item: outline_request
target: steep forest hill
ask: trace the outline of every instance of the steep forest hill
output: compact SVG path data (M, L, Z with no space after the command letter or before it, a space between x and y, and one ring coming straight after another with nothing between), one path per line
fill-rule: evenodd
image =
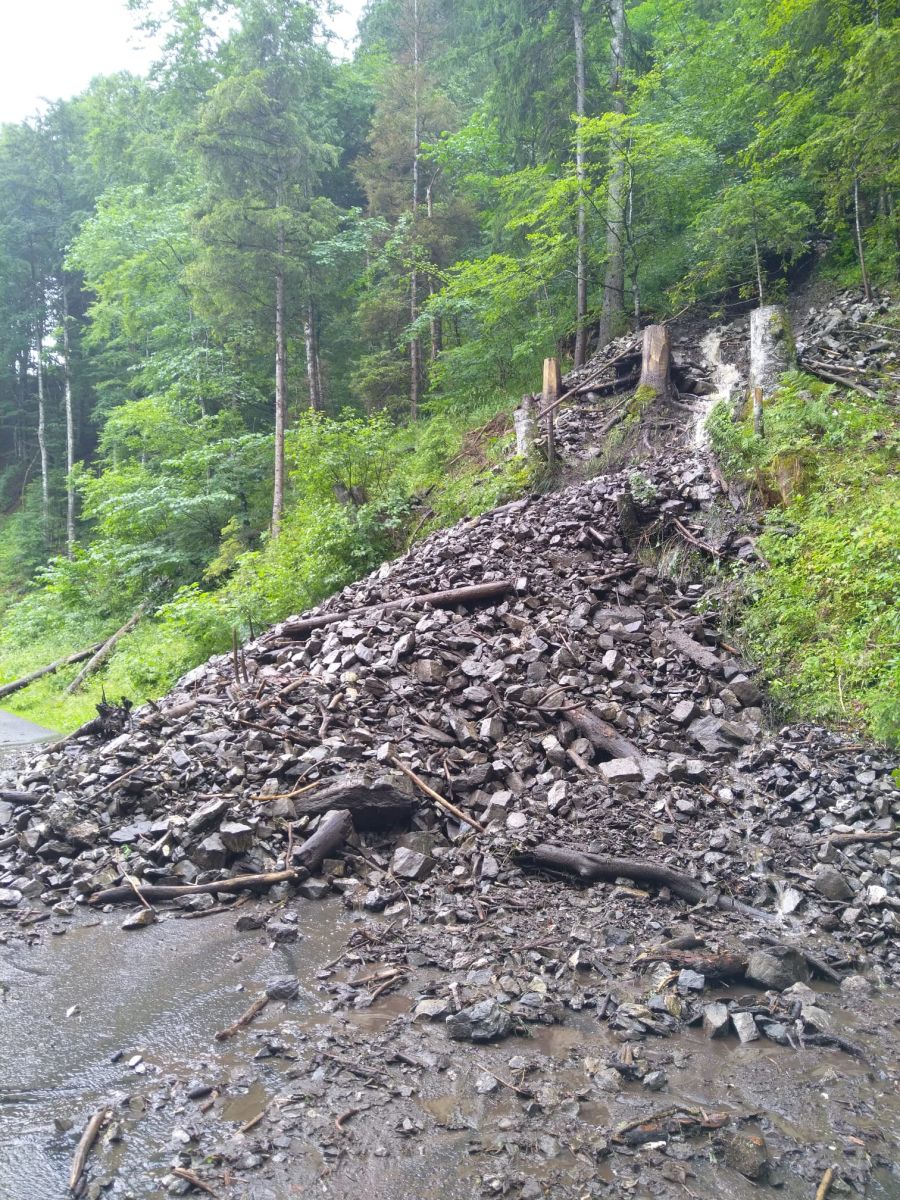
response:
M693 322L693 356L712 366L749 307L794 295L798 337L809 318L819 349L770 401L765 440L739 405L716 409L709 430L731 484L766 507L755 572L717 568L732 625L772 678L778 699L802 714L865 725L882 739L898 737L894 534L900 513L895 474L898 238L897 188L900 19L896 0L537 0L370 0L352 62L328 51L326 6L286 0L180 0L169 8L129 0L162 49L150 77L98 77L85 92L0 135L0 678L12 680L96 645L137 616L101 671L67 694L81 663L65 666L3 703L63 731L90 717L102 691L137 702L162 695L183 671L348 584L435 528L560 481L543 464L514 457L511 415L550 354L577 370L635 327L677 316ZM829 354L861 374L863 393L827 379ZM605 467L616 446L603 444L593 468Z

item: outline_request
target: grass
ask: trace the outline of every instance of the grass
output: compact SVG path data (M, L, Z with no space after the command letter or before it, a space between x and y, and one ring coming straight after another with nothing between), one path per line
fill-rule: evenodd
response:
M763 668L775 699L795 718L846 723L892 745L900 744L900 550L900 476L898 472L898 423L895 409L883 401L872 401L796 373L786 376L779 391L767 405L765 439L754 436L751 416L734 423L726 405L718 405L708 421L712 442L727 473L750 483L766 509L764 530L757 547L769 566L744 579L739 631L749 651Z

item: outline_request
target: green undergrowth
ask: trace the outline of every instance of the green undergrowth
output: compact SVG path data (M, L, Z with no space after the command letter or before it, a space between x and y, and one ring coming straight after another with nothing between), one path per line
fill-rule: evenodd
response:
M448 411L435 404L416 425L395 427L384 413L366 417L348 411L335 419L312 414L303 416L289 436L290 493L281 535L276 541L261 536L248 546L246 531L233 521L223 529L215 552L200 577L160 578L151 559L143 565L140 544L116 545L99 530L88 550L71 562L61 558L39 573L29 590L0 593L0 683L12 680L108 636L132 614L138 599L150 597L150 612L133 634L124 639L106 666L77 696L65 696L64 689L81 667L72 665L0 701L0 706L63 733L90 719L103 693L112 701L127 697L136 704L163 696L186 670L231 647L234 629L243 640L282 618L307 609L401 553L431 531L477 515L536 487L536 470L513 457L512 396L499 392ZM143 580L143 590L135 594L134 578Z
M726 404L715 407L707 427L726 474L749 485L766 508L763 533L756 546L768 566L744 579L739 619L741 638L768 678L773 697L794 717L851 724L890 744L900 744L900 548L900 476L898 472L898 421L895 407L823 384L798 372L784 376L780 390L766 406L764 438L754 435L751 413L735 423Z

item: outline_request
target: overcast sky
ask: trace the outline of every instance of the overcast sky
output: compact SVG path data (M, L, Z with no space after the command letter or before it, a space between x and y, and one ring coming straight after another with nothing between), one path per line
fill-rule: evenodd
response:
M0 122L17 122L36 113L48 101L69 98L83 90L94 76L126 69L138 74L146 71L154 54L134 29L134 15L127 11L125 0L0 0ZM332 22L341 37L352 37L365 0L340 0L346 11Z

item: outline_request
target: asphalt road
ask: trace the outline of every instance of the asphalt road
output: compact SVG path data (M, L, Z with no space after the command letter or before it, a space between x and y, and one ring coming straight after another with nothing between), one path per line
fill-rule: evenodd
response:
M0 747L11 747L30 744L55 737L53 732L0 709Z

